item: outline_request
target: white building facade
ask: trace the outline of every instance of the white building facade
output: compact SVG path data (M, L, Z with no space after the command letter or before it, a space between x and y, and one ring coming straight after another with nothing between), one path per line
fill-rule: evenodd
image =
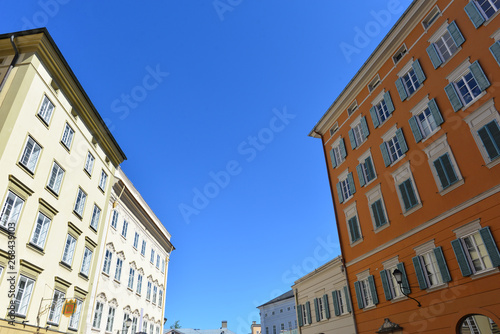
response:
M296 333L297 325L297 321L294 294L292 290L291 290L283 294L262 305L257 307L260 311L261 323L261 333L264 334Z

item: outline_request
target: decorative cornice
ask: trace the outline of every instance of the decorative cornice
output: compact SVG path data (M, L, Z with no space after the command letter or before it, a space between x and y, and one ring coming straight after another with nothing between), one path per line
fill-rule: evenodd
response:
M27 268L39 274L43 272L44 269L33 264L23 259L21 259L20 262L20 266L26 267Z
M39 204L41 205L51 213L53 214L51 215L56 215L58 212L58 210L56 209L45 200L43 198L39 198Z
M68 288L73 284L70 282L65 280L58 276L55 276L54 278L55 282L60 284L66 287L67 288Z

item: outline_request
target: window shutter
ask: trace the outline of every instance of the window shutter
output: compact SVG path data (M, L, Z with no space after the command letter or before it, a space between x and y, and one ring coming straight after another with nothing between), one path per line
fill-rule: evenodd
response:
M340 204L341 202L342 204L344 200L342 190L341 184L339 181L337 184L337 191Z
M379 120L377 114L377 112L375 106L374 106L370 108L370 113L374 127L375 128L377 128L379 125Z
M496 41L489 49L495 59L499 65L500 67L500 41Z
M364 165L365 163L365 168L367 169L368 181L369 181L375 178L375 173L371 157L367 157L365 160Z
M303 320L302 305L299 304L297 307L298 319L299 328L300 326L301 328L304 324L303 325Z
M339 146L340 148L341 156L344 160L345 159L347 155L345 145L344 139L342 137L340 141L340 146Z
M428 102L428 107L436 123L436 125L440 125L444 122L441 114L438 107L436 102L435 99L433 99Z
M356 296L358 307L359 309L363 309L364 307L364 303L362 297L360 285L360 283L359 281L355 281L354 284Z
M325 294L323 296L323 304L324 306L326 319L329 319L330 317L330 313L328 301L328 296L329 295Z
M382 282L384 293L386 300L390 300L394 298L393 297L389 286L387 272L389 271L387 270L383 270L379 272L381 273L380 274Z
M331 160L332 168L335 168L337 165L335 157L335 153L333 148L331 151L330 149L330 156Z
M436 50L435 46L431 43L430 45L426 50L433 65L436 70L442 63L442 61Z
M312 323L311 310L310 303L308 300L306 303L307 320L307 321L310 325Z
M465 41L465 39L461 33L455 21L454 21L452 22L451 22L447 28L447 29L451 35L451 36L455 43L457 47L461 46Z
M402 81L402 78L398 78L395 83L396 85L397 90L399 94L401 101L403 101L407 98L407 94L406 90Z
M448 180L441 157L432 162L435 168L442 187L443 189L449 186L450 184L450 182Z
M353 129L352 129L348 131L348 133L352 149L355 149L357 146L353 131Z
M500 131L496 122L492 121L481 128L477 132L490 159L491 160L495 159L500 153Z
M403 154L407 152L408 151L408 147L405 140L403 133L401 128L396 131L396 136L398 141L401 148L401 150Z
M451 281L451 275L450 275L442 249L440 246L433 249L442 278L443 282L447 282Z
M416 274L419 286L421 290L423 290L427 288L427 284L426 279L425 280L423 269L420 260L420 256L416 256L412 258L412 259Z
M349 173L347 178L351 194L355 194L356 191L353 177L352 173L353 172Z
M372 297L373 302L376 306L379 302L377 294L374 280L374 276L373 275L369 275L371 276L368 276L368 280L372 296Z
M452 184L458 180L458 178L455 171L448 153L444 153L446 154L441 157L441 161L443 165L444 170L447 176L449 183Z
M456 91L454 83L453 82L444 87L446 93L455 112L459 110L463 107L463 104L457 92Z
M489 227L485 227L481 229L480 228L479 232L482 238L487 251L491 260L493 266L496 267L500 266L500 254L497 247L490 230Z
M333 302L334 308L334 312L336 316L339 316L340 314L340 309L338 299L338 293L340 293L340 291L334 290L332 293Z
M465 7L464 9L469 17L473 24L476 29L480 27L485 21L485 19L479 10L474 3L476 1L470 1Z
M402 286L406 294L410 294L411 293L411 289L408 281L404 265L405 264L401 262L397 264L397 268L402 272Z
M358 227L357 216L355 216L348 220L348 225L351 235L351 242L353 242L357 241L360 237L360 235Z
M421 84L425 81L426 77L422 69L418 59L413 62L412 67L416 75L419 84Z
M416 116L414 116L409 119L409 122L412 132L417 143L421 141L423 137L422 135L416 119Z
M356 168L360 184L360 185L362 188L365 184L365 180L364 175L362 169L362 165L360 164L356 166Z
M406 211L410 209L412 206L412 204L411 204L408 192L409 190L407 186L408 181L410 181L409 179L399 185L400 192L402 197L405 208Z
M388 90L384 95L384 100L386 104L388 111L389 114L393 114L391 113L395 110L390 94Z
M469 68L477 82L478 85L481 90L482 91L483 91L490 86L490 83L483 71L478 61L475 61Z
M344 286L343 289L344 289L345 301L346 307L348 312L351 312L351 307L349 295L348 291L347 286Z
M314 301L315 308L315 312L316 322L319 322L320 321L320 317L319 304L318 298L315 298Z
M469 276L473 273L471 269L461 241L460 239L456 239L451 242L456 257L462 274L465 277Z
M389 156L388 150L385 142L383 142L380 146L380 147L382 154L385 166L387 167L391 164L391 160Z
M386 222L386 220L384 212L382 207L382 203L380 199L376 201L371 205L373 214L375 218L376 227L379 227L385 224Z
M369 130L367 124L366 117L362 117L361 120L361 126L364 137L367 138L369 134Z

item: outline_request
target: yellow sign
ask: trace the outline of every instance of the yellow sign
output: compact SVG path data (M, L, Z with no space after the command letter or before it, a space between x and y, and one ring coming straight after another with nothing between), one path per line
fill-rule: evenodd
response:
M62 313L64 316L69 317L75 313L76 309L76 300L67 300L64 304L63 308Z

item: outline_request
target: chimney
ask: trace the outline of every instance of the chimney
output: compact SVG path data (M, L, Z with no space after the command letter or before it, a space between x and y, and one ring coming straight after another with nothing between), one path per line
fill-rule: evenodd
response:
M227 329L227 321L222 321L222 327L223 329Z
M252 325L256 325L256 321L252 321Z

